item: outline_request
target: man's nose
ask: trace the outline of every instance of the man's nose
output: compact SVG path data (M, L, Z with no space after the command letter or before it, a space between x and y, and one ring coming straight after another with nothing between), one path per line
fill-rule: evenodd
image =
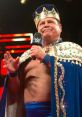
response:
M45 22L45 27L48 27L49 26L48 22Z

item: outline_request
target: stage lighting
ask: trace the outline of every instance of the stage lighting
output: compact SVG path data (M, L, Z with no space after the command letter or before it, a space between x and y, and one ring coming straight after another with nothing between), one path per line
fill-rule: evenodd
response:
M27 4L25 3L29 0L20 0L21 5L22 4Z

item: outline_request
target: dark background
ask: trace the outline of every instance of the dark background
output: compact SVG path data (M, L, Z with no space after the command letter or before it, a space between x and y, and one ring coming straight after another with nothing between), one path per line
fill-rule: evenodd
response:
M56 5L60 13L61 20L63 28L63 31L62 36L64 39L64 40L68 41L68 40L79 44L82 45L82 5L81 0L26 0L26 3L21 5L20 0L0 0L0 34L3 33L25 33L23 32L30 33L35 33L36 31L36 29L32 18L32 14L37 7L38 6L45 3L52 3Z

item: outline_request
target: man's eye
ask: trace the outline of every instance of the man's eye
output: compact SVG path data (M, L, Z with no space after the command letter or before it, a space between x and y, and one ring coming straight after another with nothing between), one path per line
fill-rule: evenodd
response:
M44 22L43 22L41 23L40 24L40 25L44 25Z
M48 21L48 23L55 23L52 21Z

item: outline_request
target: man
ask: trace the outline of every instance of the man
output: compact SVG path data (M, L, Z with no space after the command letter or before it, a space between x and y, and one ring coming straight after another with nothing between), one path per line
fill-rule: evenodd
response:
M28 60L26 60L20 64L20 59L22 59L21 57L15 59L11 56L9 52L5 53L4 56L5 61L7 69L8 69L8 79L7 86L8 84L7 95L7 111L13 113L13 117L81 117L82 115L82 49L79 45L69 42L61 42L61 40L60 36L62 31L62 27L60 22L60 18L58 13L59 12L55 10L54 5L49 4L45 4L36 9L35 13L34 14L34 19L36 27L39 33L41 34L42 38L42 42L43 46L42 47L35 45L32 46L28 53L27 59L31 56L31 58L35 57L37 59L31 59L29 63ZM9 116L7 117L10 117L10 114L6 114Z

